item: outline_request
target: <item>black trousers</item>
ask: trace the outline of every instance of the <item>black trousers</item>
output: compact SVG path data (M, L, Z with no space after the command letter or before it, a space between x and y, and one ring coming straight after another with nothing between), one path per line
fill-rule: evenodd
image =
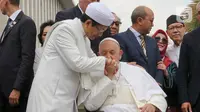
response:
M0 91L0 112L26 112L27 101L28 97L26 98L20 97L19 104L20 105L13 106L9 104L9 102L8 97L5 96L3 92Z

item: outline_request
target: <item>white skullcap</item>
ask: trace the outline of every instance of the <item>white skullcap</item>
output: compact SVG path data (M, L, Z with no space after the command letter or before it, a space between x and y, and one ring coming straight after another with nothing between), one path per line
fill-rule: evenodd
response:
M120 43L119 45L118 41L111 37L108 37L104 39L100 42L99 46L100 45L105 41L112 41L115 42L120 48Z
M94 3L90 3L87 7L85 13L87 15L92 19L98 23L105 26L110 26L114 20L115 19L113 15L109 9L103 4L98 2L92 2Z

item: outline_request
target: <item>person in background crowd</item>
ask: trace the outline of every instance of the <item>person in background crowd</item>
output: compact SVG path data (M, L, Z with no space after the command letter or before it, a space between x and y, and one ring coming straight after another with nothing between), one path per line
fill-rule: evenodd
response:
M159 69L157 69L157 66L161 60L160 55L160 54L156 41L152 38L146 35L150 33L150 31L153 26L154 16L154 15L153 11L149 8L145 6L137 6L132 13L131 19L132 21L132 26L126 31L118 34L113 37L120 43L120 44L122 51L123 49L124 54L122 57L122 61L129 62L135 62L139 65L146 69L147 72L157 81L160 86L162 86L164 78L163 71Z
M32 83L33 77L33 66L35 53L36 35L36 27L34 22L30 17L26 16L20 8L19 9L20 0L0 0L0 10L2 14L8 16L8 21L6 26L0 37L0 112L25 112L30 88Z
M56 22L69 19L73 19L77 17L77 18L81 18L82 15L85 11L88 5L89 4L93 2L100 2L100 0L79 0L79 3L74 7L60 11L56 14L55 22L56 20Z
M33 70L34 68L34 75L36 73L39 63L43 50L43 44L45 40L47 34L51 27L54 23L54 21L50 20L49 21L42 23L40 27L40 33L38 35L38 39L41 45L41 47L37 48L36 47L35 56L34 65Z
M119 61L123 53L118 42L115 39L111 38L106 38L100 42L99 48L99 52L100 56L104 56L107 58L111 58L115 59L118 63L119 68L115 75L110 75L110 77L104 76L103 73L91 73L91 76L93 80L94 85L92 89L90 94L87 99L84 103L85 106L88 110L93 111L97 110L105 112L156 112L158 111L165 112L167 105L165 98L165 94L154 79L143 69L139 67L131 65L128 64L123 62L119 62ZM109 70L111 74L116 72L115 71Z
M200 43L199 45L200 39L200 27L198 27L198 28L188 33L184 36L183 41L181 45L180 55L178 72L177 73L177 78L178 91L179 101L181 105L182 112L200 112L200 87L199 85L200 77L199 73L200 69ZM197 18L199 21L200 23L200 2L199 2L196 7L197 13Z
M40 27L40 33L38 34L38 38L41 45L42 48L44 42L46 38L46 36L51 27L54 23L54 21L53 20L49 20L49 21L42 23Z
M166 94L167 94L167 98L166 98L168 106L167 112L178 112L180 111L178 103L177 92L176 77L177 67L176 63L170 60L170 58L165 55L168 44L168 39L167 35L164 30L159 29L154 33L152 37L156 40L160 53L162 61L162 63L158 65L158 69L160 69L164 71L164 83L163 88Z
M64 20L77 18L81 18L82 15L85 11L88 5L89 4L95 2L100 2L100 0L79 0L78 6L77 4L76 6L72 8L66 9L57 13L56 16L56 17L55 21L58 22ZM108 28L103 34L101 37L102 38L97 38L93 40L90 39L91 43L91 47L94 53L97 55L98 51L98 46L100 42L100 41L106 37L110 36L110 28Z
M103 33L111 24L114 20L114 17L109 9L103 4L98 2L94 2L89 4L86 10L81 19L76 18L72 20L67 20L59 22L52 26L51 30L49 31L44 44L44 50L32 85L28 101L27 112L78 112L77 105L79 105L86 99L90 92L87 92L87 94L81 95L86 91L90 91L87 89L91 88L90 72L100 71L105 72L106 76L108 68L117 69L117 64L115 60L110 58L108 59L104 57L100 56L97 57L92 51L90 47L90 43L89 38L92 39L99 38ZM80 98L76 99L79 94Z
M113 36L119 33L120 24L122 24L121 21L121 19L113 12L112 12L115 18L114 22L111 24L110 28L111 36Z
M172 15L168 17L166 22L167 24L167 31L166 31L168 35L174 43L175 44L171 44L173 45L168 46L166 54L171 60L177 64L178 67L179 53L180 55L180 49L183 38L183 37L185 34L186 29L185 26L184 22L183 22L179 16L175 15Z

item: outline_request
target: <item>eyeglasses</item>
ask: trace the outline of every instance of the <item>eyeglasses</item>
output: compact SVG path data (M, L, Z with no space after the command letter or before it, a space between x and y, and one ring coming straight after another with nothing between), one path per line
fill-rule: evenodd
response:
M168 27L168 30L172 31L173 30L176 28L178 30L179 30L185 26L182 24L181 25L171 26L173 27Z
M165 44L169 43L168 42L166 38L159 37L155 37L155 39L157 43L161 40L161 43Z
M102 33L106 31L107 29L108 28L102 29L100 29L97 25L95 26L96 28L99 32L100 33Z
M120 21L115 21L110 25L113 26L114 24L118 27L121 23Z

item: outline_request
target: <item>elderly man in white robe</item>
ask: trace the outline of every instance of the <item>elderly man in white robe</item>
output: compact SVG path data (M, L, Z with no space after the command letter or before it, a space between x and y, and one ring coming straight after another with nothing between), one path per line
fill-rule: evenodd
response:
M116 68L116 61L112 59L108 59L102 56L96 57L92 51L90 47L90 42L88 38L94 39L102 35L103 32L110 26L114 19L114 18L110 10L106 6L101 3L96 2L88 5L87 9L80 19L76 18L73 20L69 20L63 21L52 26L52 29L48 32L47 37L45 41L43 53L32 85L28 101L27 112L78 112L77 105L77 97L79 93L80 89L86 90L91 87L90 72L99 71L107 71L107 68ZM80 103L87 97L82 96Z
M107 112L165 112L167 107L167 103L165 99L166 95L159 86L156 82L143 68L137 66L126 64L128 63L119 62L118 66L120 67L115 75L110 75L106 76L96 72L92 74L91 72L91 78L92 76L94 86L91 89L91 93L84 102L85 107L89 111L95 111L97 110ZM114 39L112 38L107 38L103 40L102 40L99 46L99 55L114 59L119 61L121 57L123 52L120 49L119 43ZM113 73L116 71L110 70L112 71L108 73Z

